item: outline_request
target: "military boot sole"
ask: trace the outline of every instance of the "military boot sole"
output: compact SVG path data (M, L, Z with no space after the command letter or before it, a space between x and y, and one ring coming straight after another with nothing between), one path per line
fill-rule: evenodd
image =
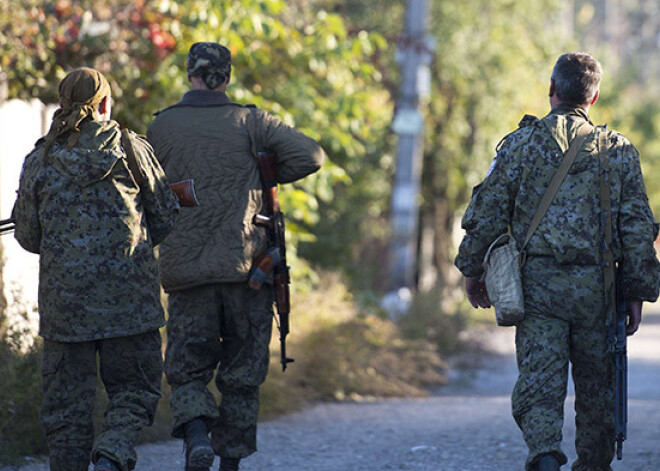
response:
M560 471L561 466L559 462L556 457L550 454L546 454L537 462L535 467L536 471Z
M186 469L189 471L205 471L213 465L214 458L215 456L212 447L209 445L200 445L191 449L187 458Z

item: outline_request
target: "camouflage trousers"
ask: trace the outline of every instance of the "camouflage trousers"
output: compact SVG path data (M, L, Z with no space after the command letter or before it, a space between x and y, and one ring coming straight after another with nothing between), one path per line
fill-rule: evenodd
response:
M162 374L162 362L161 339L159 331L155 330L144 334L78 343L63 343L45 340L43 356L43 380L44 398L41 410L41 419L46 433L49 450L50 466L51 471L87 471L90 461L95 462L102 456L115 460L123 471L134 469L137 459L134 447L139 432L152 423L159 399ZM96 393L98 370L110 401L105 412L102 432L94 439L92 415Z
M575 412L576 432L575 445L578 458L572 465L572 471L609 471L614 452L614 433L612 357L608 350L607 331L605 323L602 281L602 268L594 266L575 266L557 265L548 258L529 258L524 268L524 285L526 301L526 317L516 328L516 349L519 374L512 396L513 415L529 448L526 469L531 470L540 456L546 453L554 453L563 465L568 460L561 448L564 407L567 391L568 371L570 362L575 386Z
M168 338L165 362L165 370L168 382L172 388L171 407L174 421L173 437L183 438L183 424L198 417L204 418L211 432L211 442L215 453L223 457L240 458L248 456L256 451L256 436L259 407L259 386L265 381L269 363L269 344L272 332L273 304L272 286L266 285L259 291L251 290L246 283L218 283L170 293L169 300ZM217 369L215 384L222 395L219 406L207 386Z

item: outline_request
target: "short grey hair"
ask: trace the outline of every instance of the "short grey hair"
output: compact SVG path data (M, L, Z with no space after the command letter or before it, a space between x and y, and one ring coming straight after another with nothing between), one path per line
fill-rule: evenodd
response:
M557 97L563 102L579 105L587 104L591 102L599 88L602 75L602 69L600 63L593 57L590 54L579 52L567 53L559 57L554 67L551 78L554 82L555 90Z

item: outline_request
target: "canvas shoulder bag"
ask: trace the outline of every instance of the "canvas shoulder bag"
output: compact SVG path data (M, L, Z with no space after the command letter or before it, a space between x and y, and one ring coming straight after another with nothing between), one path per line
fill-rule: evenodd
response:
M579 128L576 136L571 143L542 198L530 224L522 247L518 249L515 240L510 233L501 234L489 247L484 258L484 279L489 299L495 310L497 325L502 326L515 326L524 318L525 309L521 275L521 268L525 262L526 255L525 250L528 243L553 200L577 154L593 129L590 125L586 124Z

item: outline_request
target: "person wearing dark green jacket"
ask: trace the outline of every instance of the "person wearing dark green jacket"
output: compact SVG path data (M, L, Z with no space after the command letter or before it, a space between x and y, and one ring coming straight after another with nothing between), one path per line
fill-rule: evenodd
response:
M168 341L165 363L166 376L172 388L171 405L174 420L173 436L186 439L186 470L207 470L216 454L221 456L221 470L238 470L239 460L255 452L259 388L267 376L273 313L273 285L266 282L259 291L248 287L248 279L254 260L267 250L266 229L252 222L265 205L255 151L268 150L276 154L278 183L293 182L319 170L325 155L321 147L312 139L260 109L231 102L225 92L231 75L231 56L228 49L216 43L197 43L192 45L188 57L188 76L192 89L177 103L159 112L149 127L147 136L170 181L194 180L200 206L184 208L171 235L161 246L159 262L162 285L168 294ZM207 386L217 369L215 381L222 396L219 407Z
M14 209L15 237L26 250L40 255L38 308L40 320L39 333L44 338L43 371L44 398L41 415L49 447L50 469L56 471L87 471L91 457L98 471L134 469L136 461L134 445L140 430L152 423L160 394L162 363L160 328L164 323L154 246L162 242L172 227L178 212L178 205L148 142L129 131L141 177L139 186L130 169L118 124L111 120L111 90L106 78L95 69L81 68L69 73L59 85L61 107L55 113L49 133L25 159ZM92 416L97 379L97 355L102 379L110 400L105 414L103 431L94 439Z
M550 87L551 112L541 120L526 115L518 129L504 138L484 181L476 187L462 221L466 234L461 243L455 263L465 277L468 298L474 307L491 307L486 287L482 280L484 256L490 244L500 235L509 231L521 248L527 230L543 195L570 144L580 129L590 133L558 192L526 247L526 260L522 269L526 316L516 327L516 346L519 374L512 396L513 415L529 448L526 470L555 471L568 460L561 448L563 416L569 361L575 383L576 441L577 460L572 465L573 471L608 471L614 452L614 431L611 356L607 339L603 258L605 242L604 217L600 202L600 178L605 169L598 152L597 137L606 132L605 151L609 161L609 171L606 175L611 197L612 253L623 279L623 289L630 306L627 333L632 336L641 323L642 301L656 301L660 284L660 267L653 245L659 231L650 208L641 171L639 153L619 132L593 127L587 112L598 98L601 70L599 62L586 53L570 53L561 56L554 67Z

